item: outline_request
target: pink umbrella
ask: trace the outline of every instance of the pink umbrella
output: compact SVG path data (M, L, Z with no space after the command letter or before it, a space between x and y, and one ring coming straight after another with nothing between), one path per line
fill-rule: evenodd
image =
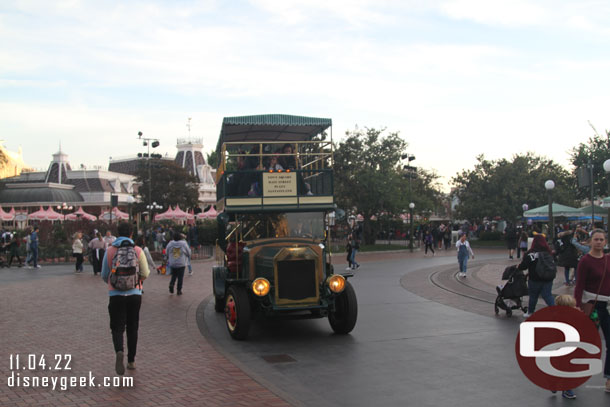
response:
M205 212L200 213L197 215L197 219L214 219L217 217L218 213L214 208L214 206L211 206L209 210Z
M111 217L110 211L103 212L99 217L100 220L108 221L112 218L113 222L115 220L124 220L129 219L129 214L126 213L121 211L117 208L116 207L112 209L112 215Z
M14 208L12 208L11 212L8 213L6 212L0 207L0 220L3 221L11 221L13 220L15 216L14 212Z
M172 219L173 213L171 206L166 210L168 211L161 213L155 215L154 220L157 221L168 219Z
M94 221L98 218L97 217L91 214L85 212L82 208L83 207L78 207L80 208L76 211L70 214L66 215L66 220L70 220L72 221L80 219L85 219L90 221Z
M173 219L180 220L192 219L193 217L194 216L184 211L179 208L179 205L177 205L173 212L172 217L173 215Z
M39 210L29 214L28 217L29 220L47 220L47 211L43 209L43 208L41 205Z
M47 217L46 220L56 221L57 220L63 220L65 216L59 213L55 212L51 206L49 206L46 212L47 213Z

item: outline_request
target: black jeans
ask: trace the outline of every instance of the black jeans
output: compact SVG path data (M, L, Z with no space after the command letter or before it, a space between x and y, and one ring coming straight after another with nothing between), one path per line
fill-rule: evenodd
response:
M81 272L83 271L83 254L81 253L74 253L74 255L76 259L76 263L75 265L76 271Z
M595 308L598 312L600 323L600 327L603 333L605 341L606 349L606 353L604 365L604 378L610 379L610 315L607 308L607 303L598 301Z
M142 299L142 295L130 295L126 296L120 295L115 296L110 296L108 308L110 317L110 328L112 332L112 338L115 352L124 351L123 342L123 334L126 329L127 332L128 362L134 362L136 357L138 335L139 319L139 313Z
M171 271L172 276L170 282L169 287L173 289L174 285L177 279L177 291L180 292L182 291L183 279L184 275L185 267L173 267L172 266Z
M16 257L18 262L19 262L19 266L21 266L22 262L18 253L16 252L12 252L11 250L9 259L8 264L9 268L10 267L12 263L14 257Z

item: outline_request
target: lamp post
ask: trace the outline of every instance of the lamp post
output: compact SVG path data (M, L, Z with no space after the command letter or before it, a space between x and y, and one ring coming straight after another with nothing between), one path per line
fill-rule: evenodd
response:
M603 168L606 174L606 175L610 175L610 159L606 159L603 164ZM608 225L609 230L610 228L610 203L608 203L608 221L607 219Z
M154 210L157 209L162 209L163 207L155 202L153 202L153 203L146 206L147 210L148 209L150 216L150 218L151 226L154 219L153 214L154 216Z
M555 237L554 221L553 216L552 206L553 202L552 195L552 190L554 189L555 185L554 181L552 180L547 180L544 185L548 193L548 209L550 229L550 233L551 241L554 241Z
M131 224L132 222L132 206L135 201L136 201L134 197L131 195L129 195L126 199L127 204L128 202L129 212L129 220Z
M73 206L68 206L66 202L64 202L60 205L57 205L57 209L59 210L63 217L63 220L65 220L65 212L66 210L70 210L70 212L73 208Z
M410 241L409 246L410 252L413 252L413 245L414 233L413 214L415 205L412 201L409 205L410 215Z
M149 205L146 207L155 205L157 204L152 202L152 182L151 165L150 160L152 157L150 153L150 147L157 148L160 144L159 139L143 137L143 134L140 130L138 133L138 139L143 141L143 146L147 146L147 153L142 154L142 153L137 154L139 157L143 157L147 159L148 169L148 181L149 185L148 188L149 192L148 199ZM160 158L162 156L158 155L156 156ZM151 224L152 222L152 216L151 218Z

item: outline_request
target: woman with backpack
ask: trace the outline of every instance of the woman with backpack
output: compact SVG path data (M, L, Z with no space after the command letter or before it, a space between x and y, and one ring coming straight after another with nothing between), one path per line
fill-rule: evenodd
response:
M529 299L528 310L524 315L525 319L535 312L538 299L541 296L547 305L551 306L555 305L552 293L552 284L555 277L556 269L553 261L552 252L547 243L543 234L536 234L533 239L531 248L526 252L522 261L518 266L518 270L528 270L528 291ZM550 269L551 265L554 271Z

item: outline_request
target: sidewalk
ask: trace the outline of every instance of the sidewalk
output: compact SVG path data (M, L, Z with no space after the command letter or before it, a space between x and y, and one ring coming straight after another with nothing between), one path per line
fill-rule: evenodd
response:
M134 388L78 387L63 391L46 388L8 388L7 379L12 373L9 369L9 356L20 354L22 362L30 354L45 355L47 362L52 361L55 354L67 354L71 356L72 371L16 371L22 376L88 376L90 372L100 383L103 376L114 377L114 354L109 327L107 288L98 276L94 278L90 267L81 275L74 274L70 266L47 266L37 270L17 269L4 269L0 271L0 327L2 347L0 405L5 406L189 406L284 406L288 404L248 376L217 352L204 338L197 327L196 316L197 307L211 292L211 262L194 263L194 276L185 275L184 294L180 297L168 293L169 276L152 274L145 284L145 290L140 317L138 352L136 359L137 370L125 372L134 378ZM24 281L23 275L10 275L14 273L27 273L31 277Z

